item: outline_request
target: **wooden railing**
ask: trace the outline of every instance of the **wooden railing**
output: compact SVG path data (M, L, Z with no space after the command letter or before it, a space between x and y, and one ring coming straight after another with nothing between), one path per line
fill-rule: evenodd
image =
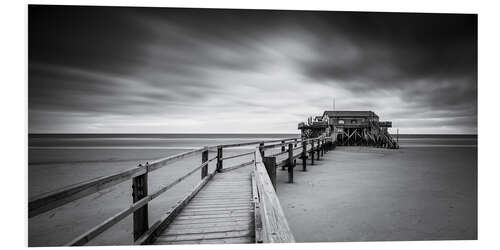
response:
M314 164L314 157L316 156L318 160L324 153L328 149L334 145L332 137L327 137L323 135L319 138L289 141L283 141L278 144L265 145L261 144L255 151L255 168L252 177L252 185L254 206L255 236L256 243L294 243L295 239L286 218L275 191L276 187L276 168L288 168L288 181L293 184L293 169L295 166L295 161L298 157L302 159L303 171L306 171L306 165L307 155L310 154L311 164ZM265 156L265 150L280 147L282 151L269 156ZM289 155L284 159L277 161L276 157L285 154Z
M325 137L306 140L299 138L292 138L221 145L201 148L167 157L110 175L97 178L65 187L57 190L39 195L30 199L28 205L28 217L31 218L92 194L130 180L132 181L133 199L133 204L69 242L67 245L84 245L94 238L131 214L133 214L133 227L134 243L139 244L146 244L151 242L158 233L168 226L182 209L204 186L217 172L222 172L253 164L257 167L255 172L256 180L256 188L261 192L270 185L264 178L262 169L266 169L269 175L269 169L263 167L262 158L265 150L277 147L288 145L289 155L288 164L298 157L303 156L306 151L313 156L320 150L320 140L324 143ZM194 189L190 192L153 225L149 226L148 221L148 204L153 200L199 170L201 171L201 180ZM172 163L193 155L201 153L201 164L187 173L150 194L148 188L148 174ZM261 200L260 204L264 204L263 217L267 221L263 224L264 232L264 242L278 242L281 236L274 237L265 233L274 231L268 225L274 225L273 221L285 217L278 217L274 219L266 218L271 214L266 209L272 211L277 203L266 194L259 195ZM253 145L260 144L256 150L231 156L223 157L223 149ZM225 160L246 156L255 154L253 160L229 167L222 167ZM310 142L313 146L309 150L303 148L303 153L293 154L293 150L299 150L299 144L305 145ZM216 160L216 169L208 174L208 164ZM217 150L217 155L209 160L208 155L209 150ZM273 186L276 182L274 175L267 176ZM283 237L283 239L294 239L289 237ZM318 143L314 148L314 141ZM302 157L304 162L306 157Z

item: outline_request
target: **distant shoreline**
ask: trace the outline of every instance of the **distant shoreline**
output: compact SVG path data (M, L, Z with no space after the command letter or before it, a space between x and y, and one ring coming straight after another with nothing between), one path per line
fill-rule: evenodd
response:
M167 136L173 138L179 138L197 136L203 135L208 136L218 136L230 138L234 136L262 137L267 136L277 137L300 136L300 133L295 134L293 133L28 133L29 137L41 138L46 137L95 137L99 138L114 137L133 136L146 138L150 137ZM413 138L440 137L450 138L455 137L477 137L477 134L399 134L399 137L408 138Z

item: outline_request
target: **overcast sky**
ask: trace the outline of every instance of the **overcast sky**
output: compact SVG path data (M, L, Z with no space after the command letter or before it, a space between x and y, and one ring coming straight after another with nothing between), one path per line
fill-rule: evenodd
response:
M477 15L278 11L141 8L69 7L29 6L29 67L28 71L29 133L236 133L298 133L297 123L312 115L321 115L324 110L331 110L334 97L337 110L373 110L384 120L391 120L400 133L477 133Z

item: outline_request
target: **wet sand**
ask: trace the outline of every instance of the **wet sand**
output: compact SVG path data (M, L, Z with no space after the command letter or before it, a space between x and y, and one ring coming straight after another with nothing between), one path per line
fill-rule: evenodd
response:
M396 150L356 147L338 147L335 151L328 152L323 159L312 166L308 166L308 172L302 172L299 164L295 170L295 184L288 184L286 171L278 171L278 195L297 242L373 241L416 240L470 240L477 239L477 147L409 147Z

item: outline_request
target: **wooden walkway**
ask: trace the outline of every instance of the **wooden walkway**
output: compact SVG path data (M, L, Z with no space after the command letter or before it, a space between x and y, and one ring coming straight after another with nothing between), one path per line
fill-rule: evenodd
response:
M252 192L251 173L254 166L247 166L234 170L217 174L213 178L187 205L179 214L169 226L169 227L160 234L153 243L157 245L170 244L191 244L210 243L214 244L231 243L252 243L255 241L254 226L254 208L252 200Z
M306 172L306 160L310 159L312 166L316 157L318 161L328 149L335 144L331 137L322 135L316 138L293 138L220 145L200 148L170 156L110 175L101 177L72 185L31 198L28 207L28 218L42 214L69 203L127 181L132 181L132 204L78 236L66 244L67 246L84 245L130 215L133 215L133 234L134 244L140 245L149 244L249 243L291 243L295 241L276 193L276 168L288 169L288 182L294 183L293 170L298 160L302 160L302 170ZM201 171L201 181L188 193L154 223L150 225L148 211L150 202L190 176ZM201 153L201 164L183 175L151 192L148 186L148 176L171 163ZM255 146L251 151L224 157L223 149L242 147L244 146ZM225 166L224 161L240 157L254 158L234 166ZM208 168L210 162L216 162L216 167L209 173ZM217 152L216 156L209 158L209 151Z

